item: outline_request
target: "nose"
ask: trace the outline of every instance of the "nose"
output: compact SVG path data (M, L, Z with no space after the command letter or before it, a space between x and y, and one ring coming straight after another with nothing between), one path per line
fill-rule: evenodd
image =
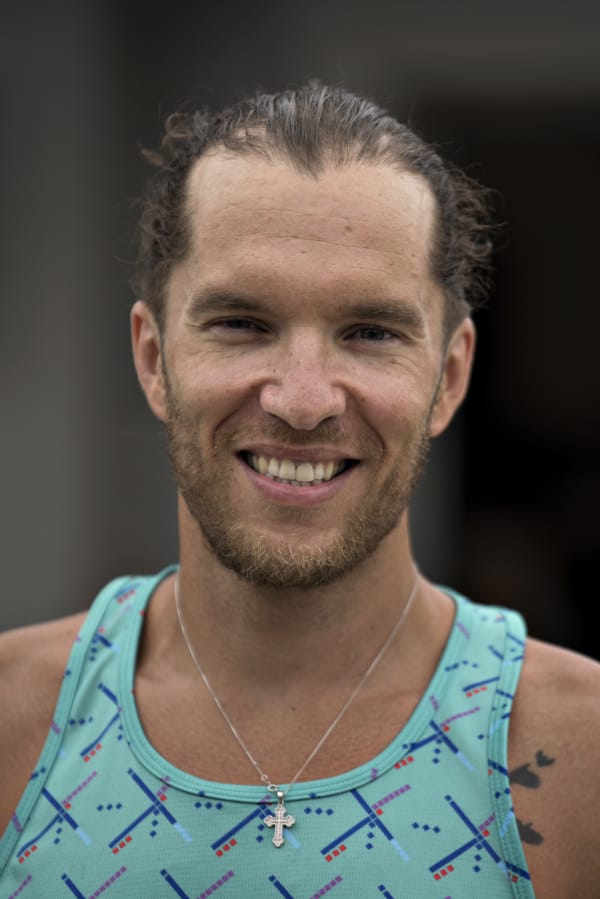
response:
M264 411L283 420L296 430L312 430L326 420L341 416L346 408L346 392L334 370L334 360L335 350L313 335L304 334L280 347L274 366L260 389L260 404Z

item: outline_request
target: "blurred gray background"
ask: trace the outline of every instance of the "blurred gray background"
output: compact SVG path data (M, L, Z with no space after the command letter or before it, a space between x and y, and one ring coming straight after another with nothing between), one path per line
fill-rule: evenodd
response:
M447 156L500 193L498 215L510 225L509 239L497 258L496 290L489 309L476 316L480 339L470 399L448 434L437 443L413 513L414 549L423 572L482 601L503 603L526 613L532 634L598 656L600 647L590 623L596 592L591 568L598 558L599 463L598 290L600 167L600 3L465 0L285 2L135 4L124 2L32 2L0 3L0 203L0 383L2 419L0 450L0 546L2 579L0 630L86 608L101 585L116 574L154 571L176 558L175 494L165 456L163 434L146 409L130 363L128 320L134 215L131 205L147 175L138 146L156 146L164 117L184 100L218 106L257 86L274 91L316 76L367 94L409 122Z

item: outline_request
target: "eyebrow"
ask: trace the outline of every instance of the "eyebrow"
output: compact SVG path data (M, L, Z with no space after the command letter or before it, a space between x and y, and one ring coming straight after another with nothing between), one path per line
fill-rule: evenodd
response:
M424 314L420 306L404 300L381 299L350 302L350 303L339 302L333 309L334 314L359 321L374 322L408 328L415 331L422 331L425 326ZM188 310L192 316L209 313L224 313L238 311L261 313L272 310L272 304L260 298L245 296L231 290L219 288L214 290L210 289L200 291L191 298Z
M234 310L240 310L257 312L264 311L266 304L259 299L244 296L232 291L221 289L214 290L209 289L193 294L189 304L189 311L193 314L203 314L209 312L226 312Z
M340 310L344 315L354 319L371 321L410 328L414 330L423 329L425 323L423 312L420 306L401 300L381 300L377 301L362 301L340 306Z

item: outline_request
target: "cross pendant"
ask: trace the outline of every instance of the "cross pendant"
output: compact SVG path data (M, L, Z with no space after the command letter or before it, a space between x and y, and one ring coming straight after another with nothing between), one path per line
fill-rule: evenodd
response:
M269 827L274 827L274 835L272 841L277 848L284 844L283 830L284 826L290 828L295 822L295 818L290 815L286 815L286 809L283 803L283 792L277 791L277 798L278 800L274 815L269 815L264 819L264 823Z

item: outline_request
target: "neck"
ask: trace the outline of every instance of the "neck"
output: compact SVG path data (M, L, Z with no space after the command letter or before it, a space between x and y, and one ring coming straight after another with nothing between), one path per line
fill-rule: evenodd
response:
M411 557L406 527L405 523L386 538L375 553L354 571L330 585L311 589L275 589L246 582L222 566L205 544L199 541L197 529L181 527L181 564L179 578L179 597L182 616L190 641L209 677L216 671L221 679L231 680L231 684L250 683L252 689L268 689L273 682L272 671L276 666L278 689L285 690L288 680L296 689L299 684L322 683L323 677L338 680L347 672L349 681L366 668L397 622L415 584L416 570ZM171 587L170 611L171 622L175 624ZM175 641L180 637L175 626L172 636Z
M329 776L375 754L390 739L418 701L431 677L448 636L454 610L454 603L416 574L404 526L386 538L367 562L339 581L317 590L270 590L246 583L220 565L209 550L187 531L182 533L179 584L180 605L188 642L212 688L206 689L179 625L174 598L174 577L163 582L149 605L138 661L138 702L148 684L154 708L157 693L183 698L184 720L192 713L194 747L205 738L210 749L218 733L218 755L199 769L202 776L247 782L248 762L215 706L224 708L262 766L287 784L308 772L311 777ZM370 720L372 734L380 734L381 721L373 713L383 702L396 710L385 733L364 746L362 722ZM283 766L279 751L265 737L275 720L279 729L295 733ZM183 767L197 755L184 749L172 749ZM416 591L407 615L398 626L415 583ZM202 722L210 729L208 740Z

